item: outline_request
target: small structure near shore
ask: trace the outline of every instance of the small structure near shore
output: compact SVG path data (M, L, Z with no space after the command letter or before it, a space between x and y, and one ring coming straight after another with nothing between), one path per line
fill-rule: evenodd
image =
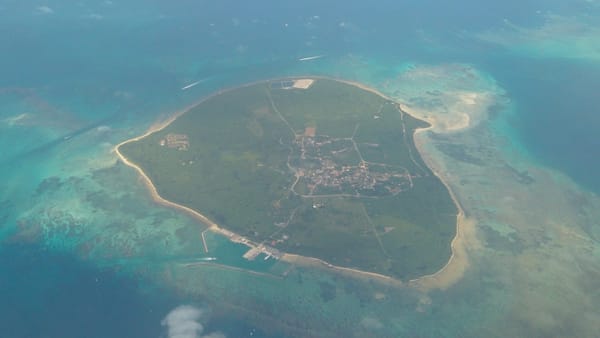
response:
M190 145L189 141L189 137L185 134L176 134L170 133L165 136L165 138L161 139L159 143L161 146L165 146L169 148L173 148L178 150L187 151Z

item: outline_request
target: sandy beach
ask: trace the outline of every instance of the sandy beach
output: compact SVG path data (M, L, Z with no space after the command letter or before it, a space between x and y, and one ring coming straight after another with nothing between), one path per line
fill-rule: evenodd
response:
M340 274L367 280L374 280L381 283L392 286L400 286L405 284L401 280L381 274L350 268L333 265L323 260L317 258L285 253L281 258L282 261L306 267L324 268L332 270Z

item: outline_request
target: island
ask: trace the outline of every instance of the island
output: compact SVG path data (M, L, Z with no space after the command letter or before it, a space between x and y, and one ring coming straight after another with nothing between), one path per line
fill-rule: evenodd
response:
M414 144L415 131L428 128L429 124L406 113L397 102L357 84L326 78L291 78L258 82L217 93L175 117L162 127L120 144L116 149L124 162L138 169L147 180L156 197L168 204L194 214L213 230L250 247L244 257L251 260L263 252L268 257L314 260L327 266L404 280L434 273L445 266L452 254L451 243L455 236L459 209L446 186L426 165Z

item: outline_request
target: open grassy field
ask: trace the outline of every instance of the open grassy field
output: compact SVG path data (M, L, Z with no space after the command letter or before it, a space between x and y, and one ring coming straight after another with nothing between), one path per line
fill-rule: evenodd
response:
M237 88L211 97L179 117L168 126L139 140L122 144L119 151L148 175L163 198L195 209L226 229L283 251L322 259L330 263L405 279L435 272L447 262L451 254L450 243L455 234L457 209L444 185L424 164L413 143L414 130L428 125L401 111L395 103L371 92L334 80L318 79L307 89L289 88L290 81L275 80Z

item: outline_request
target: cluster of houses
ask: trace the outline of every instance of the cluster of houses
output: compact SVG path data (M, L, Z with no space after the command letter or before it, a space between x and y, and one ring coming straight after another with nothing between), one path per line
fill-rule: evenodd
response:
M185 134L179 134L169 133L164 138L160 140L159 144L166 147L184 151L188 150L190 145L188 136Z

